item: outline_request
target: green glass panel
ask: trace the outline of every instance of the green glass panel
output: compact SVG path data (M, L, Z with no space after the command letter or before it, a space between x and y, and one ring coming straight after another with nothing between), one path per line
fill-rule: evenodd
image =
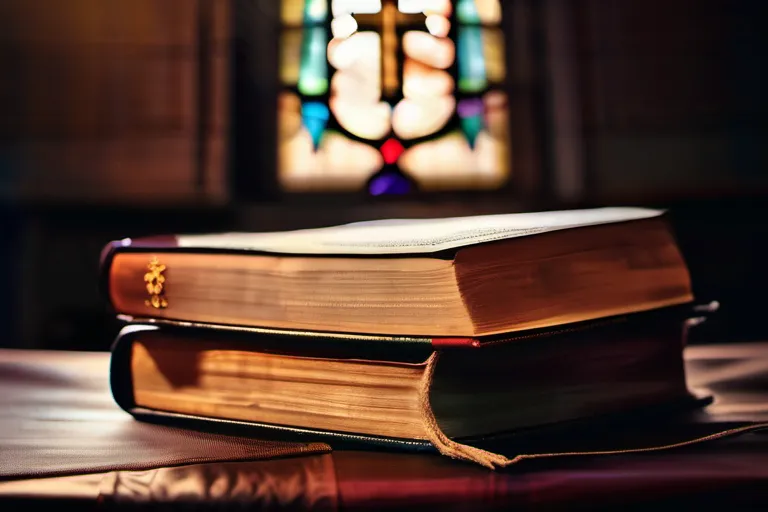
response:
M484 127L483 116L477 115L461 119L461 128L471 148L474 149L475 144L477 137Z
M482 100L478 98L469 98L461 100L458 104L457 110L460 120L461 129L465 136L471 148L474 149L476 140L480 132L484 129L485 125L484 115L485 107Z
M480 22L480 17L474 0L459 0L456 4L456 17L459 23L470 24Z
M328 9L327 0L306 0L304 8L304 23L309 24L320 23L326 20L328 13Z
M461 92L475 93L484 90L488 84L486 73L483 41L481 28L478 26L460 26L458 30L457 42L458 54L458 87Z
M302 45L302 49L301 62L299 72L298 89L303 95L314 96L321 95L327 92L328 88L328 66L326 57L327 37L327 33L325 27L313 27L305 30Z

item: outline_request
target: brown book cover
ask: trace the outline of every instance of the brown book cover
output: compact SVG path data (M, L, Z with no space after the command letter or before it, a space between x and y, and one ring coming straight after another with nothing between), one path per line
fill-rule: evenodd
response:
M128 325L114 343L110 376L114 398L120 406L138 418L222 430L254 432L259 438L269 437L326 440L334 446L364 445L413 450L436 450L451 457L476 462L494 469L519 461L524 445L527 436L553 435L589 422L663 414L702 403L687 391L682 356L686 312L677 307L664 310L574 325L568 329L535 330L518 337L499 337L461 342L451 339L390 337L286 331L186 323L158 319ZM317 413L305 414L319 404L344 399L322 388L324 382L346 397L348 387L361 394L367 384L343 381L345 370L371 376L387 366L418 374L413 381L419 402L414 410L402 414L393 410L369 422L345 423L347 417L364 417L376 404L354 403L330 423ZM309 366L335 365L306 393L293 391L302 377L295 373L297 360ZM218 382L239 377L198 403L188 400L190 390L196 392L203 381ZM261 390L282 389L278 415L270 413L269 397L260 396ZM469 396L478 403L454 414L450 408L462 396ZM282 378L262 377L274 367L288 368ZM155 382L160 382L162 401L152 400ZM228 408L210 408L231 398L234 389L237 394ZM202 361L214 357L213 370L204 370ZM223 371L222 361L235 366L236 371ZM407 423L423 425L421 431L401 426ZM259 376L250 382L241 378L250 372ZM377 400L378 387L367 398ZM376 432L392 432L396 435L381 435Z
M105 248L102 259L102 281L106 297L118 314L191 322L293 330L404 336L471 338L560 326L688 303L693 299L688 270L662 212L638 208L606 208L598 209L421 220L404 219L355 223L342 226L277 233L232 233L128 239L112 242Z

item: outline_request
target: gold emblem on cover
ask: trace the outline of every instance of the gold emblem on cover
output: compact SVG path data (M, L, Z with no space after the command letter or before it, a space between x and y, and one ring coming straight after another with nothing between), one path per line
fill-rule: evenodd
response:
M163 309L168 306L168 302L165 296L164 286L167 278L163 275L166 269L166 265L160 263L154 255L147 266L148 271L144 276L144 280L146 284L146 289L150 298L145 301L145 305L151 307L158 309Z

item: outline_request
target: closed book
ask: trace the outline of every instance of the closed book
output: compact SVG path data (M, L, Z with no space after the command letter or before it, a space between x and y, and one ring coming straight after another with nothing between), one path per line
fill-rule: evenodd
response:
M116 403L139 418L253 429L260 437L270 432L322 440L420 450L435 449L448 456L476 462L491 468L509 465L517 459L482 448L485 443L574 422L625 414L634 411L690 402L682 358L685 311L678 307L573 324L565 328L548 328L481 338L361 335L198 324L161 319L129 324L122 330L113 347L110 379Z
M421 220L409 219L363 222L334 227L275 233L233 233L202 235L180 235L147 239L126 239L109 244L102 255L103 283L109 301L117 314L180 321L307 331L426 337L481 337L555 327L683 304L692 301L689 273L662 211L637 208L606 208L598 209Z

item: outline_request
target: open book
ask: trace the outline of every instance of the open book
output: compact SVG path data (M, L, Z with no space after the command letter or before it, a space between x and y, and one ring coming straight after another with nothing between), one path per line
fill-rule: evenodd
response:
M159 318L195 322L301 330L400 335L476 337L546 327L654 309L692 301L688 270L661 211L636 208L599 209L422 220L396 220L364 222L335 227L277 233L232 233L115 241L106 248L102 265L109 299L117 313L137 318Z

